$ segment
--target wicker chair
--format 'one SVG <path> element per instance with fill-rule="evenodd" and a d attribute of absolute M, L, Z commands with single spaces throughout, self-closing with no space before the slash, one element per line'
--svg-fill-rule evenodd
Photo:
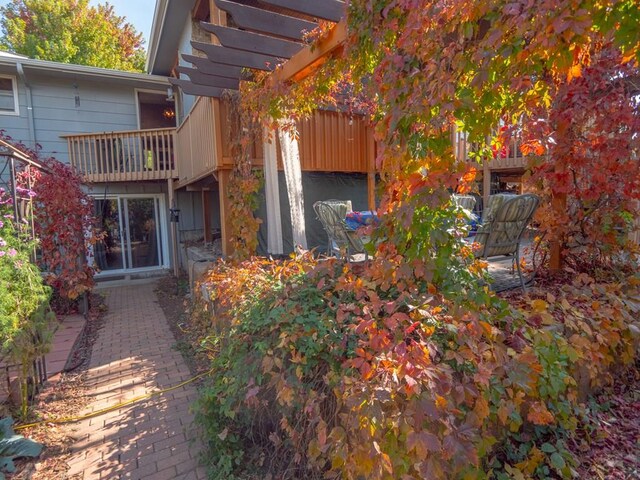
<path fill-rule="evenodd" d="M 474 208 L 476 204 L 476 198 L 470 195 L 466 195 L 454 194 L 452 197 L 457 206 L 458 206 L 473 213 Z"/>
<path fill-rule="evenodd" d="M 479 257 L 485 258 L 503 255 L 515 255 L 515 261 L 521 286 L 526 292 L 525 285 L 520 266 L 520 243 L 524 232 L 539 205 L 539 199 L 536 195 L 527 194 L 514 196 L 504 196 L 492 200 L 491 197 L 482 222 L 474 239 L 480 246 Z"/>
<path fill-rule="evenodd" d="M 339 259 L 343 254 L 349 263 L 353 255 L 360 254 L 364 254 L 365 261 L 368 260 L 368 254 L 362 241 L 356 231 L 349 229 L 345 222 L 346 214 L 351 211 L 351 201 L 330 200 L 314 202 L 313 207 L 318 219 L 322 224 L 325 231 L 328 237 L 327 255 L 336 255 Z"/>

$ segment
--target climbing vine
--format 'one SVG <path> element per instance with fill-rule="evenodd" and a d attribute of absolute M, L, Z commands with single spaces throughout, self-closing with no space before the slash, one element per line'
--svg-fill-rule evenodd
<path fill-rule="evenodd" d="M 225 97 L 228 109 L 227 121 L 230 147 L 233 160 L 233 168 L 229 181 L 228 191 L 230 222 L 230 240 L 233 252 L 232 257 L 237 260 L 244 260 L 255 254 L 258 246 L 257 234 L 261 220 L 255 217 L 254 212 L 258 206 L 258 194 L 261 184 L 260 177 L 252 165 L 251 152 L 253 146 L 257 139 L 261 141 L 261 134 L 256 133 L 252 120 L 243 110 L 237 95 L 230 94 Z"/>

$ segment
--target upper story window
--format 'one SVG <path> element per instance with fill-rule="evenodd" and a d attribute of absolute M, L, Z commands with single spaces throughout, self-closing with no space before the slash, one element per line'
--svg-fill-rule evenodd
<path fill-rule="evenodd" d="M 0 114 L 19 114 L 17 89 L 16 78 L 12 76 L 0 76 Z"/>

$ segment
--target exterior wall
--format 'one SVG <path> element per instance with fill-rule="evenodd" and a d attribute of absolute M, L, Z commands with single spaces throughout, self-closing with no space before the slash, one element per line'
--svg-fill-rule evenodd
<path fill-rule="evenodd" d="M 43 155 L 52 156 L 63 162 L 69 162 L 66 140 L 59 137 L 63 134 L 133 130 L 138 129 L 137 104 L 134 87 L 129 85 L 115 85 L 95 80 L 67 78 L 58 78 L 27 72 L 27 79 L 32 90 L 33 113 L 35 128 L 35 142 L 41 145 Z M 27 105 L 27 88 L 17 75 L 20 104 L 20 116 L 0 115 L 0 129 L 4 129 L 14 139 L 31 146 Z M 5 68 L 0 73 L 15 74 Z"/>

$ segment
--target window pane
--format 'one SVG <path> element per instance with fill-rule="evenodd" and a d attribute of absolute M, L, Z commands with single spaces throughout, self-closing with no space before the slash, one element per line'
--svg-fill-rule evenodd
<path fill-rule="evenodd" d="M 8 95 L 4 92 L 0 92 L 0 110 L 5 111 L 14 111 L 15 107 L 13 93 L 10 94 L 12 95 Z"/>
<path fill-rule="evenodd" d="M 13 83 L 12 79 L 8 78 L 0 78 L 0 111 L 15 111 L 15 104 L 13 90 Z"/>

